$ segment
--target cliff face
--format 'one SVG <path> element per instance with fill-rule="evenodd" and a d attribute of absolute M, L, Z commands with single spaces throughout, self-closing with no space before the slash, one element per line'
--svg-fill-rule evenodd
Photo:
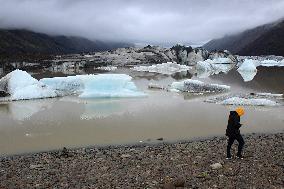
<path fill-rule="evenodd" d="M 248 30 L 236 35 L 226 36 L 222 38 L 218 39 L 214 39 L 210 41 L 202 47 L 208 50 L 228 50 L 234 54 L 243 55 L 248 55 L 246 56 L 253 55 L 257 56 L 260 55 L 275 55 L 284 56 L 284 20 L 282 20 L 277 22 L 261 26 Z"/>

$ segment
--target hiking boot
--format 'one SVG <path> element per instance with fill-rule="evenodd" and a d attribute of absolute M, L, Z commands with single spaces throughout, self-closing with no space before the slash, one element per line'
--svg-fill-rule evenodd
<path fill-rule="evenodd" d="M 231 160 L 233 158 L 230 156 L 225 158 L 227 159 L 225 160 Z"/>
<path fill-rule="evenodd" d="M 237 158 L 240 159 L 244 159 L 242 155 L 237 155 Z"/>

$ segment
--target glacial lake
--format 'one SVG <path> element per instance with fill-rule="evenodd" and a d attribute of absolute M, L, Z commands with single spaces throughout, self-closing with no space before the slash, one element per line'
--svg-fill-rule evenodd
<path fill-rule="evenodd" d="M 284 68 L 266 67 L 259 67 L 257 74 L 252 81 L 244 82 L 242 77 L 235 69 L 226 74 L 213 75 L 206 78 L 200 79 L 189 73 L 175 74 L 171 76 L 154 73 L 132 71 L 126 68 L 116 70 L 111 73 L 125 73 L 131 75 L 138 88 L 148 94 L 148 97 L 138 98 L 83 99 L 73 96 L 68 96 L 60 98 L 6 102 L 0 103 L 0 155 L 7 155 L 42 151 L 66 148 L 90 146 L 118 145 L 144 143 L 169 142 L 217 136 L 224 136 L 229 111 L 236 107 L 204 102 L 205 99 L 215 95 L 198 95 L 169 92 L 161 90 L 148 90 L 148 83 L 156 83 L 166 86 L 174 81 L 190 78 L 197 79 L 211 83 L 225 84 L 231 86 L 231 93 L 244 93 L 259 92 L 284 93 Z M 240 120 L 244 125 L 241 129 L 241 133 L 274 133 L 284 130 L 284 106 L 268 107 L 251 107 L 245 107 L 246 113 Z M 38 79 L 45 77 L 64 76 L 67 74 L 47 72 L 35 72 L 31 75 Z M 85 73 L 96 73 L 90 70 Z M 165 141 L 157 141 L 161 137 Z"/>

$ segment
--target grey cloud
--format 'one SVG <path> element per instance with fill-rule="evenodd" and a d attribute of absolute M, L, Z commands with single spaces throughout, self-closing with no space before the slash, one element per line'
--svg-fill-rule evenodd
<path fill-rule="evenodd" d="M 238 32 L 248 28 L 274 21 L 284 16 L 284 0 L 179 0 L 105 0 L 103 1 L 97 0 L 0 0 L 0 28 L 24 28 L 55 35 L 61 34 L 66 35 L 73 35 L 86 37 L 92 39 L 97 39 L 132 42 L 159 43 L 174 43 L 179 42 L 184 43 L 188 42 L 201 43 L 210 39 Z"/>

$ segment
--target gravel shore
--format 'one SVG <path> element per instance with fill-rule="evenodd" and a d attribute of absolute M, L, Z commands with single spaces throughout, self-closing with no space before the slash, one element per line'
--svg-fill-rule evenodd
<path fill-rule="evenodd" d="M 162 142 L 156 145 L 127 146 L 96 148 L 65 149 L 60 151 L 46 152 L 27 155 L 19 155 L 0 158 L 0 188 L 94 188 L 119 188 L 123 189 L 130 188 L 219 188 L 284 188 L 284 133 L 277 133 L 279 134 L 248 135 L 244 137 L 246 143 L 244 151 L 244 160 L 235 159 L 229 160 L 225 159 L 226 138 L 216 138 L 200 141 L 196 141 L 168 144 Z M 236 152 L 237 142 L 235 142 L 232 151 L 234 155 Z"/>

